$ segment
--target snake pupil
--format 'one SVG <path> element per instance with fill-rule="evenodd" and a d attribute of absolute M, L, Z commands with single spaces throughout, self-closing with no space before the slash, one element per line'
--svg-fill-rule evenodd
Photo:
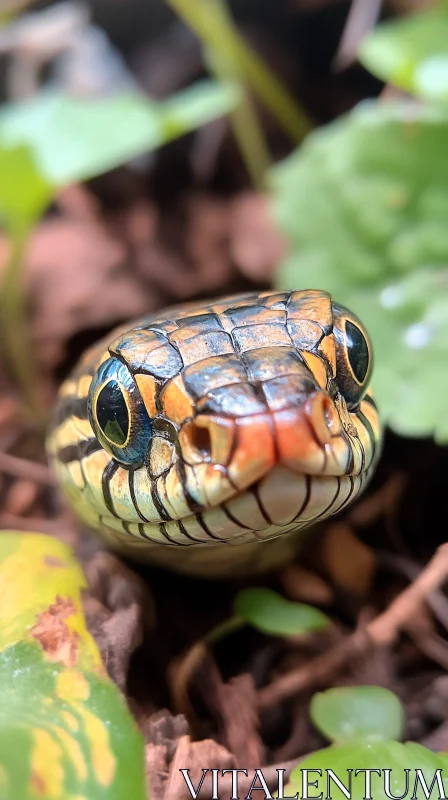
<path fill-rule="evenodd" d="M 347 320 L 346 325 L 347 349 L 349 362 L 357 381 L 362 384 L 366 376 L 369 365 L 369 355 L 367 343 L 362 333 L 356 325 Z"/>
<path fill-rule="evenodd" d="M 117 445 L 122 446 L 126 442 L 129 431 L 129 416 L 128 409 L 121 388 L 117 381 L 111 380 L 100 391 L 97 399 L 96 408 L 96 414 L 98 423 L 105 436 L 112 442 Z"/>

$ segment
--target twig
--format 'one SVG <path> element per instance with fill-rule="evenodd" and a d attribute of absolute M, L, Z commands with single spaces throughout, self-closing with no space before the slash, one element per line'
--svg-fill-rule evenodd
<path fill-rule="evenodd" d="M 32 352 L 28 336 L 28 324 L 25 295 L 22 286 L 22 266 L 27 240 L 27 228 L 19 224 L 16 230 L 12 230 L 11 237 L 12 253 L 1 284 L 0 301 L 0 332 L 3 354 L 20 390 L 22 397 L 37 423 L 43 423 L 45 417 L 39 394 L 39 384 L 37 378 L 37 370 L 32 356 Z"/>
<path fill-rule="evenodd" d="M 431 560 L 411 585 L 406 588 L 390 605 L 385 611 L 366 625 L 349 636 L 340 644 L 306 664 L 276 679 L 258 693 L 259 708 L 264 709 L 301 691 L 323 683 L 334 671 L 339 669 L 349 658 L 373 645 L 381 647 L 391 646 L 400 632 L 432 593 L 440 587 L 448 577 L 448 542 L 439 548 Z"/>
<path fill-rule="evenodd" d="M 403 591 L 391 604 L 388 609 L 366 626 L 366 634 L 378 645 L 391 645 L 400 631 L 424 603 L 428 597 L 444 583 L 448 576 L 448 542 L 439 547 L 432 559 L 416 578 L 414 582 Z"/>
<path fill-rule="evenodd" d="M 387 552 L 377 551 L 376 555 L 379 565 L 384 568 L 390 569 L 406 577 L 410 581 L 414 581 L 421 572 L 421 567 L 416 563 L 408 558 Z M 434 591 L 427 599 L 427 604 L 437 621 L 448 631 L 448 597 L 440 589 Z"/>
<path fill-rule="evenodd" d="M 167 0 L 168 3 L 196 34 L 205 46 L 211 49 L 215 57 L 222 59 L 237 66 L 240 71 L 240 79 L 245 80 L 294 143 L 300 142 L 313 126 L 305 111 L 299 107 L 287 90 L 256 53 L 245 41 L 226 13 L 222 14 L 222 5 L 206 0 Z"/>
<path fill-rule="evenodd" d="M 48 486 L 56 486 L 56 481 L 52 474 L 50 469 L 46 465 L 26 459 L 20 458 L 7 453 L 0 452 L 0 472 L 6 473 L 15 477 L 28 479 L 36 483 Z"/>
<path fill-rule="evenodd" d="M 381 8 L 382 0 L 352 0 L 352 3 L 337 53 L 334 59 L 333 65 L 336 70 L 342 70 L 350 66 L 356 58 L 359 45 L 363 38 L 375 24 Z"/>

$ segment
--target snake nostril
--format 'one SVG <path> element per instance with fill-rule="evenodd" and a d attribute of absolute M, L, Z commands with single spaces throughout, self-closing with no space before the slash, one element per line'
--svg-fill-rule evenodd
<path fill-rule="evenodd" d="M 228 462 L 233 448 L 235 433 L 235 424 L 233 420 L 219 417 L 199 414 L 194 420 L 185 423 L 179 435 L 179 440 L 183 455 L 186 461 L 190 463 L 202 463 L 207 462 L 224 467 Z"/>
<path fill-rule="evenodd" d="M 184 425 L 179 438 L 184 456 L 188 462 L 196 463 L 210 461 L 211 459 L 212 444 L 210 432 L 208 428 L 197 424 L 194 420 Z"/>
<path fill-rule="evenodd" d="M 190 443 L 193 448 L 200 453 L 204 460 L 208 457 L 210 457 L 211 451 L 211 439 L 209 430 L 207 428 L 198 426 L 193 423 L 190 429 L 189 435 L 190 439 Z"/>

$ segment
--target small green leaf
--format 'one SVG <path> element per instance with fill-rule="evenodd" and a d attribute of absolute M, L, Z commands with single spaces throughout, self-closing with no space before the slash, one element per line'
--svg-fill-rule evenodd
<path fill-rule="evenodd" d="M 337 744 L 343 744 L 353 741 L 399 740 L 402 736 L 405 718 L 403 707 L 398 697 L 392 692 L 377 686 L 355 686 L 331 689 L 314 695 L 311 702 L 310 713 L 313 723 L 327 739 Z"/>
<path fill-rule="evenodd" d="M 298 791 L 300 797 L 309 797 L 318 798 L 321 791 L 323 798 L 331 796 L 332 800 L 346 800 L 348 790 L 351 800 L 363 800 L 367 797 L 372 797 L 378 800 L 403 796 L 417 800 L 428 800 L 431 783 L 435 780 L 431 797 L 447 797 L 448 787 L 448 756 L 435 753 L 416 743 L 401 744 L 393 741 L 383 741 L 329 747 L 313 754 L 300 763 L 292 772 L 289 785 L 285 788 L 284 797 L 294 796 Z M 371 788 L 370 794 L 366 790 L 366 777 L 365 770 L 370 770 Z M 346 788 L 345 793 L 338 786 L 328 770 L 332 772 Z M 427 784 L 425 788 L 416 773 L 417 768 Z M 436 770 L 440 770 L 440 784 L 435 779 Z M 408 775 L 409 784 L 407 788 L 405 770 L 409 770 Z M 390 785 L 386 784 L 389 775 Z M 321 770 L 320 775 L 314 770 Z M 375 771 L 381 771 L 379 776 Z"/>
<path fill-rule="evenodd" d="M 234 611 L 237 617 L 261 631 L 265 633 L 283 636 L 298 635 L 325 628 L 329 623 L 328 617 L 318 610 L 308 605 L 292 602 L 273 591 L 265 588 L 254 588 L 240 591 L 235 598 Z"/>
<path fill-rule="evenodd" d="M 0 141 L 0 218 L 3 224 L 9 229 L 21 227 L 29 225 L 40 215 L 51 198 L 52 188 L 36 167 L 35 160 L 30 149 L 23 145 L 2 146 Z"/>
<path fill-rule="evenodd" d="M 404 90 L 429 100 L 448 102 L 448 6 L 440 6 L 426 11 L 383 23 L 370 32 L 362 43 L 358 55 L 364 66 L 381 79 Z"/>
<path fill-rule="evenodd" d="M 241 100 L 242 93 L 236 83 L 208 81 L 203 80 L 160 103 L 164 135 L 164 141 L 168 141 L 230 112 L 234 110 Z"/>
<path fill-rule="evenodd" d="M 129 92 L 101 99 L 89 100 L 67 95 L 55 90 L 42 92 L 30 100 L 5 106 L 0 114 L 0 146 L 9 147 L 27 145 L 33 154 L 36 165 L 45 179 L 55 187 L 76 181 L 85 180 L 119 165 L 232 110 L 239 101 L 239 93 L 235 87 L 211 81 L 205 81 L 183 91 L 166 101 L 152 101 L 137 92 Z"/>
<path fill-rule="evenodd" d="M 304 146 L 271 172 L 275 211 L 280 226 L 291 239 L 291 252 L 279 270 L 278 285 L 282 288 L 315 288 L 328 290 L 336 300 L 350 308 L 363 320 L 373 340 L 375 360 L 373 386 L 383 419 L 398 433 L 411 436 L 435 436 L 438 441 L 448 441 L 448 425 L 445 399 L 448 395 L 448 162 L 446 155 L 448 136 L 448 108 L 420 106 L 411 102 L 388 104 L 366 102 L 344 117 L 309 136 Z"/>

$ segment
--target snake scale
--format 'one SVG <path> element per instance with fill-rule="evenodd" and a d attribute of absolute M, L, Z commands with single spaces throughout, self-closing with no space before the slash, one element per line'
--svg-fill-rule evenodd
<path fill-rule="evenodd" d="M 252 293 L 176 307 L 116 332 L 87 351 L 61 388 L 48 443 L 48 452 L 62 488 L 79 517 L 102 536 L 108 546 L 138 560 L 146 559 L 175 570 L 214 577 L 272 568 L 294 555 L 302 529 L 341 510 L 361 492 L 373 471 L 380 450 L 381 430 L 377 410 L 369 389 L 372 361 L 371 343 L 361 321 L 321 290 Z"/>

